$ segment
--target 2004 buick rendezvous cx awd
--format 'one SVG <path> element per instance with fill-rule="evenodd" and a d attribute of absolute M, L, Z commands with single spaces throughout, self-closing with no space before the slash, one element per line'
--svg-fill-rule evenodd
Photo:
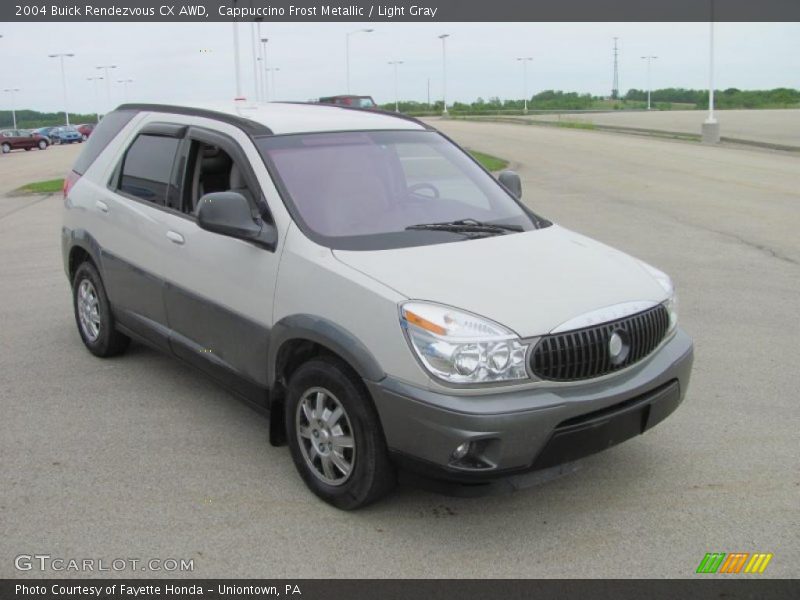
<path fill-rule="evenodd" d="M 133 337 L 204 370 L 235 392 L 269 409 L 271 442 L 287 443 L 301 477 L 315 494 L 339 508 L 354 509 L 375 500 L 391 490 L 398 468 L 416 470 L 429 478 L 473 484 L 555 466 L 600 451 L 653 427 L 676 409 L 687 391 L 693 355 L 691 339 L 677 326 L 676 301 L 670 277 L 645 263 L 539 217 L 522 204 L 519 178 L 511 171 L 494 178 L 453 142 L 422 122 L 389 114 L 330 106 L 273 103 L 266 105 L 205 108 L 125 104 L 102 119 L 66 180 L 62 238 L 65 267 L 73 290 L 76 322 L 84 343 L 92 353 L 103 358 L 122 353 Z"/>

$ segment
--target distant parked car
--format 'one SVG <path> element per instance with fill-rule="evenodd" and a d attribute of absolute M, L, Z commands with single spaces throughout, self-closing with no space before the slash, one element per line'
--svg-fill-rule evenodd
<path fill-rule="evenodd" d="M 74 126 L 61 126 L 51 130 L 50 135 L 52 142 L 60 144 L 67 143 L 72 143 L 76 142 L 81 143 L 84 139 L 80 132 Z"/>
<path fill-rule="evenodd" d="M 0 131 L 0 148 L 4 154 L 11 152 L 11 150 L 19 149 L 30 150 L 33 148 L 38 148 L 43 151 L 49 146 L 49 142 L 47 138 L 40 135 L 38 133 L 27 130 L 16 130 L 10 129 Z"/>
<path fill-rule="evenodd" d="M 345 95 L 338 95 L 340 96 L 323 97 L 319 99 L 319 103 L 326 104 L 334 104 L 340 106 L 348 106 L 357 108 L 376 109 L 377 105 L 371 96 Z"/>
<path fill-rule="evenodd" d="M 95 124 L 88 123 L 90 124 L 81 124 L 75 126 L 77 130 L 81 135 L 84 141 L 88 139 L 92 132 L 95 127 Z"/>
<path fill-rule="evenodd" d="M 52 138 L 51 133 L 56 127 L 51 126 L 49 127 L 42 127 L 34 130 L 34 132 L 42 136 L 47 138 L 49 143 L 52 143 Z"/>

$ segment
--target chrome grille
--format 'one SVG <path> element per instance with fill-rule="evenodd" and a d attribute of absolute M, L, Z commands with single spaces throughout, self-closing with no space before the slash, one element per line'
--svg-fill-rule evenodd
<path fill-rule="evenodd" d="M 669 326 L 669 315 L 664 305 L 658 305 L 645 311 L 617 320 L 586 328 L 543 336 L 530 354 L 530 366 L 533 373 L 541 379 L 557 381 L 573 381 L 601 376 L 634 364 L 650 354 L 663 341 Z M 622 337 L 625 354 L 615 360 L 609 349 L 610 338 L 616 332 Z"/>

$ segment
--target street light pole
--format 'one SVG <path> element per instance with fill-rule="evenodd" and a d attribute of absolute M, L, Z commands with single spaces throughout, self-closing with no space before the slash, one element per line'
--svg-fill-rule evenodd
<path fill-rule="evenodd" d="M 709 41 L 709 110 L 707 121 L 707 123 L 712 123 L 716 122 L 714 111 L 714 23 L 713 20 L 710 22 Z"/>
<path fill-rule="evenodd" d="M 104 78 L 106 82 L 107 108 L 109 111 L 112 107 L 111 95 L 110 80 L 109 69 L 116 69 L 118 65 L 104 65 L 100 66 L 96 66 L 96 69 L 104 71 Z"/>
<path fill-rule="evenodd" d="M 403 64 L 404 61 L 389 61 L 388 64 L 393 65 L 394 69 L 394 84 L 395 106 L 395 112 L 399 112 L 398 86 L 398 65 Z"/>
<path fill-rule="evenodd" d="M 528 99 L 527 76 L 527 66 L 528 62 L 533 61 L 532 57 L 519 57 L 515 59 L 522 62 L 523 70 L 523 79 L 524 99 L 524 103 L 523 114 L 528 114 Z"/>
<path fill-rule="evenodd" d="M 369 28 L 352 31 L 346 34 L 346 88 L 347 94 L 350 94 L 350 36 L 359 33 L 370 33 L 375 30 Z"/>
<path fill-rule="evenodd" d="M 241 98 L 242 97 L 241 78 L 240 64 L 239 41 L 238 22 L 234 21 L 232 25 L 233 27 L 234 62 L 235 72 L 235 85 L 236 99 Z"/>
<path fill-rule="evenodd" d="M 124 100 L 126 103 L 128 100 L 128 84 L 132 83 L 135 81 L 132 79 L 126 79 L 124 80 L 118 80 L 117 83 L 119 83 L 123 84 L 123 88 Z"/>
<path fill-rule="evenodd" d="M 64 59 L 66 57 L 74 57 L 74 53 L 61 53 L 48 55 L 51 58 L 59 58 L 60 60 L 62 83 L 62 87 L 64 104 L 64 108 L 66 124 L 68 126 L 70 125 L 69 118 L 67 96 L 66 78 L 65 74 Z"/>
<path fill-rule="evenodd" d="M 442 40 L 442 57 L 443 79 L 442 86 L 443 108 L 443 116 L 447 116 L 448 112 L 447 108 L 446 89 L 446 83 L 447 79 L 446 74 L 446 40 L 449 36 L 449 34 L 442 34 L 437 37 Z"/>
<path fill-rule="evenodd" d="M 266 101 L 264 94 L 264 85 L 263 81 L 265 72 L 263 69 L 264 64 L 263 47 L 261 40 L 261 21 L 257 21 L 256 30 L 257 61 L 258 65 L 257 67 L 258 73 L 256 79 L 258 95 L 261 101 Z"/>
<path fill-rule="evenodd" d="M 2 91 L 12 94 L 11 95 L 11 108 L 13 125 L 13 129 L 17 129 L 17 126 L 15 110 L 15 93 L 21 90 L 17 88 L 9 88 Z"/>
<path fill-rule="evenodd" d="M 651 110 L 651 83 L 650 74 L 651 60 L 654 60 L 658 58 L 657 56 L 652 56 L 651 55 L 640 57 L 647 61 L 647 110 Z"/>
<path fill-rule="evenodd" d="M 708 117 L 701 126 L 702 140 L 705 143 L 715 144 L 720 142 L 720 126 L 715 116 L 714 109 L 714 96 L 715 92 L 714 77 L 714 0 L 710 0 L 709 46 L 709 100 Z"/>
<path fill-rule="evenodd" d="M 429 110 L 431 106 L 430 97 L 430 77 L 428 77 L 427 80 L 427 106 Z"/>
<path fill-rule="evenodd" d="M 268 84 L 269 70 L 267 60 L 267 44 L 270 39 L 265 37 L 260 40 L 262 44 L 263 51 L 263 55 L 262 66 L 264 70 L 263 81 L 263 97 L 265 102 L 269 101 L 269 88 Z"/>
<path fill-rule="evenodd" d="M 279 67 L 271 67 L 267 69 L 267 71 L 271 78 L 271 87 L 272 93 L 274 98 L 277 98 L 277 89 L 275 81 L 275 73 L 281 70 Z"/>
<path fill-rule="evenodd" d="M 255 34 L 256 27 L 254 22 L 251 22 L 250 32 L 253 73 L 254 79 L 254 93 L 256 102 L 260 101 L 259 84 L 259 68 L 257 56 L 258 55 L 256 41 L 256 32 Z"/>
<path fill-rule="evenodd" d="M 94 100 L 96 111 L 96 121 L 98 124 L 100 119 L 99 114 L 99 110 L 97 88 L 97 81 L 103 79 L 103 77 L 88 77 L 87 80 L 92 82 L 94 95 Z"/>

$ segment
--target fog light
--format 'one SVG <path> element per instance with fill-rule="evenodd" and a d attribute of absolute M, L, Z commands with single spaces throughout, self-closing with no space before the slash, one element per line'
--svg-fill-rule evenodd
<path fill-rule="evenodd" d="M 456 447 L 457 448 L 453 451 L 452 456 L 454 460 L 459 460 L 464 458 L 469 452 L 471 448 L 471 442 L 465 442 Z"/>

